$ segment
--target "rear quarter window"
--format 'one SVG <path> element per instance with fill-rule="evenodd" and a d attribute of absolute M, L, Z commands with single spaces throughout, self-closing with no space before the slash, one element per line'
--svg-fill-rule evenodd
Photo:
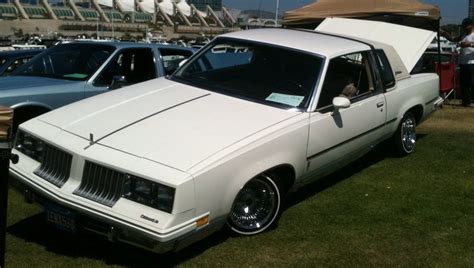
<path fill-rule="evenodd" d="M 376 59 L 381 78 L 383 85 L 385 89 L 393 87 L 395 84 L 395 78 L 391 67 L 387 57 L 384 51 L 382 50 L 376 50 Z"/>

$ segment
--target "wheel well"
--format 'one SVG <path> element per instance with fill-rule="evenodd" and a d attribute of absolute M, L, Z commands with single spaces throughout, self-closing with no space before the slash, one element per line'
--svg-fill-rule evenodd
<path fill-rule="evenodd" d="M 407 111 L 412 113 L 415 117 L 416 122 L 419 123 L 421 121 L 423 114 L 423 107 L 421 105 L 417 105 L 417 106 L 411 108 Z"/>
<path fill-rule="evenodd" d="M 27 113 L 39 113 L 39 114 L 48 112 L 50 109 L 40 106 L 24 106 L 20 107 L 13 109 L 18 112 Z"/>
<path fill-rule="evenodd" d="M 24 107 L 19 107 L 14 109 L 14 121 L 18 123 L 19 124 L 30 119 L 34 117 L 50 111 L 50 110 L 44 107 L 38 106 L 22 106 Z"/>
<path fill-rule="evenodd" d="M 281 181 L 285 190 L 285 192 L 289 191 L 290 189 L 293 185 L 295 181 L 296 177 L 295 171 L 293 167 L 292 166 L 288 164 L 283 164 L 285 165 L 280 165 L 273 168 L 263 173 L 267 173 L 276 174 Z"/>

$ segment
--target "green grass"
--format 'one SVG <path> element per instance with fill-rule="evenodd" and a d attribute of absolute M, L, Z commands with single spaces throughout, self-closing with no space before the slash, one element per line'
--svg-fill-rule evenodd
<path fill-rule="evenodd" d="M 8 267 L 54 267 L 77 266 L 91 267 L 108 266 L 163 266 L 172 265 L 195 266 L 286 266 L 305 265 L 310 266 L 449 266 L 474 267 L 474 109 L 447 106 L 419 128 L 420 137 L 415 154 L 402 158 L 393 157 L 383 145 L 373 152 L 335 174 L 306 187 L 288 199 L 288 203 L 277 228 L 263 234 L 251 237 L 236 237 L 222 231 L 180 252 L 158 255 L 120 244 L 114 244 L 93 235 L 74 237 L 52 230 L 42 220 L 41 210 L 35 206 L 25 204 L 17 193 L 10 190 L 6 263 Z"/>

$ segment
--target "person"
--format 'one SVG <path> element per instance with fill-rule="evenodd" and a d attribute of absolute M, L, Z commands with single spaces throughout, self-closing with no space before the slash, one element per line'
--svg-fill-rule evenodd
<path fill-rule="evenodd" d="M 450 34 L 444 31 L 440 32 L 442 36 L 452 42 L 458 42 L 461 49 L 459 57 L 460 75 L 460 82 L 461 88 L 462 102 L 463 106 L 470 106 L 471 100 L 472 89 L 474 86 L 474 22 L 471 18 L 467 18 L 462 21 L 462 25 L 463 33 L 458 37 L 453 38 Z"/>

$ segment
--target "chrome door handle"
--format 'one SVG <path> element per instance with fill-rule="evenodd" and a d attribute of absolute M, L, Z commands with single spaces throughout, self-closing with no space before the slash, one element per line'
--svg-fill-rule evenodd
<path fill-rule="evenodd" d="M 384 102 L 381 102 L 377 103 L 377 108 L 383 107 L 384 106 Z"/>

